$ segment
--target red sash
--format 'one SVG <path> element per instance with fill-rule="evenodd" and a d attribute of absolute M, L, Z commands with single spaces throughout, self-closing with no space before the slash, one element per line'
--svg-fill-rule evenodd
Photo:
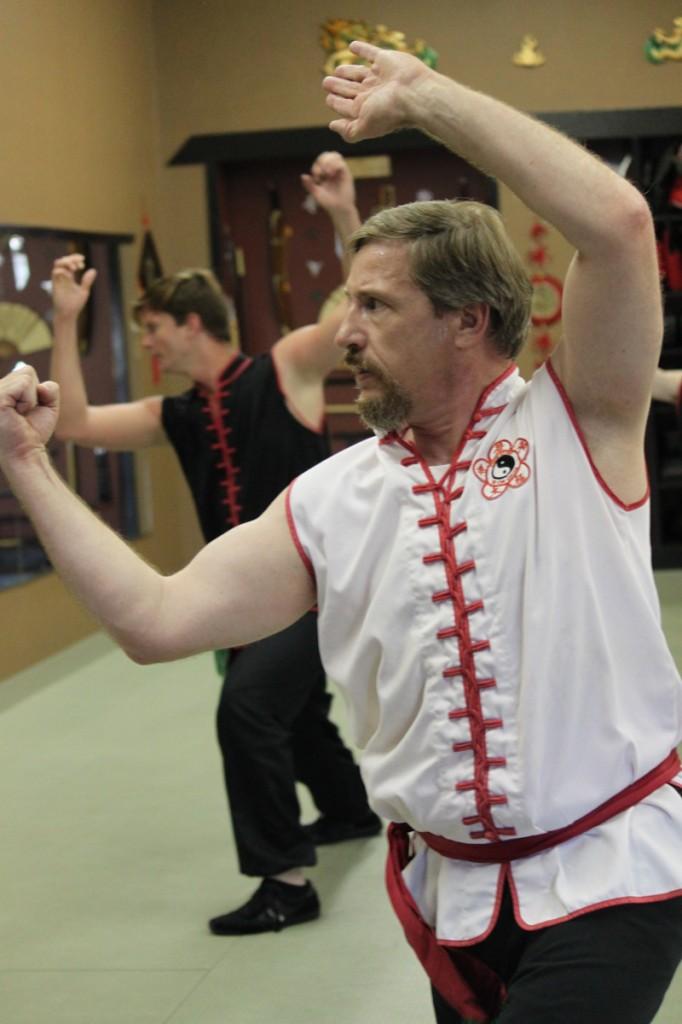
<path fill-rule="evenodd" d="M 409 841 L 410 826 L 391 822 L 388 831 L 389 849 L 386 867 L 386 884 L 392 906 L 403 927 L 406 937 L 437 991 L 463 1017 L 478 1024 L 486 1024 L 498 1013 L 506 994 L 505 986 L 497 975 L 473 954 L 462 949 L 453 947 L 448 951 L 438 943 L 434 931 L 423 919 L 404 881 L 402 872 L 412 858 Z M 644 776 L 595 809 L 567 826 L 538 835 L 485 844 L 461 843 L 428 833 L 419 833 L 430 848 L 449 858 L 473 862 L 504 863 L 541 852 L 586 832 L 637 803 L 672 779 L 680 769 L 680 760 L 675 750 L 664 761 Z"/>

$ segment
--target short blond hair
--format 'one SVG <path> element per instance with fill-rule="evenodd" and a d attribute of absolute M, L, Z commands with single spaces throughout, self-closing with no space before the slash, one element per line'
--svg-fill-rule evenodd
<path fill-rule="evenodd" d="M 484 204 L 469 200 L 435 200 L 416 202 L 381 211 L 369 218 L 349 239 L 349 249 L 352 254 L 374 241 L 401 241 L 408 244 L 411 280 L 428 296 L 436 312 L 460 308 L 473 303 L 485 303 L 490 309 L 490 337 L 503 355 L 513 358 L 523 345 L 528 331 L 532 290 L 528 276 L 496 210 Z"/>

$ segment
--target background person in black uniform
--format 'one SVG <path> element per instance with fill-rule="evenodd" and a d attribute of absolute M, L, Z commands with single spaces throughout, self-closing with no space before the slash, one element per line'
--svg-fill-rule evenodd
<path fill-rule="evenodd" d="M 57 435 L 84 445 L 126 450 L 167 442 L 173 445 L 192 493 L 206 542 L 241 523 L 256 518 L 294 477 L 330 454 L 324 431 L 323 380 L 339 361 L 333 341 L 344 311 L 282 337 L 268 353 L 250 359 L 229 344 L 228 304 L 214 276 L 208 270 L 187 271 L 156 281 L 136 305 L 134 313 L 143 331 L 142 346 L 156 356 L 163 371 L 185 373 L 195 384 L 176 398 L 147 397 L 134 402 L 105 406 L 89 406 L 77 350 L 76 320 L 88 297 L 96 272 L 87 269 L 78 282 L 84 259 L 77 254 L 57 259 L 53 272 L 54 342 L 51 376 L 61 385 L 62 402 Z M 231 653 L 216 718 L 240 871 L 264 879 L 248 903 L 209 922 L 215 934 L 241 934 L 274 930 L 316 918 L 320 912 L 318 896 L 302 870 L 316 863 L 315 845 L 379 833 L 381 821 L 370 811 L 358 768 L 328 716 L 331 701 L 319 655 L 314 611 L 281 633 Z M 343 243 L 359 223 L 351 174 L 339 153 L 322 153 L 302 182 L 330 216 Z M 305 782 L 322 816 L 311 826 L 301 826 L 295 781 Z"/>

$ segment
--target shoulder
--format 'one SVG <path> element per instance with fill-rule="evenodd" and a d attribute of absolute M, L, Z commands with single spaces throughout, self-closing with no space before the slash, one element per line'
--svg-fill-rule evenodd
<path fill-rule="evenodd" d="M 381 490 L 381 456 L 376 438 L 370 438 L 349 447 L 321 462 L 294 479 L 287 492 L 287 514 L 292 532 L 309 551 L 322 550 L 329 542 L 336 544 L 342 534 L 347 540 L 366 522 L 368 514 Z"/>
<path fill-rule="evenodd" d="M 519 378 L 519 383 L 509 401 L 509 411 L 515 411 L 527 407 L 548 415 L 555 415 L 557 411 L 563 408 L 566 412 L 570 411 L 571 405 L 552 362 L 549 358 L 526 380 Z"/>
<path fill-rule="evenodd" d="M 196 385 L 176 395 L 164 396 L 154 396 L 157 402 L 160 418 L 164 426 L 175 421 L 185 419 L 191 411 L 199 402 L 199 395 Z"/>
<path fill-rule="evenodd" d="M 331 490 L 338 491 L 346 486 L 349 478 L 356 476 L 360 477 L 372 466 L 377 464 L 379 459 L 379 441 L 373 437 L 356 443 L 331 456 L 302 473 L 294 482 L 296 491 L 300 494 L 323 485 L 327 494 Z"/>
<path fill-rule="evenodd" d="M 154 396 L 152 400 L 160 401 L 162 409 L 185 405 L 194 400 L 198 397 L 198 388 L 195 384 L 176 395 Z"/>
<path fill-rule="evenodd" d="M 270 351 L 250 356 L 242 354 L 231 364 L 224 379 L 231 385 L 250 388 L 263 387 L 276 382 L 277 378 L 277 371 Z"/>

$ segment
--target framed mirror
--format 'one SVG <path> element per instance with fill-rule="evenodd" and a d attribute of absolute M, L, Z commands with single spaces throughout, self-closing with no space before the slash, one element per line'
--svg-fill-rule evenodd
<path fill-rule="evenodd" d="M 90 400 L 96 404 L 125 401 L 129 398 L 127 353 L 125 339 L 120 273 L 119 246 L 133 241 L 132 235 L 117 235 L 0 224 L 0 375 L 5 375 L 20 360 L 33 366 L 41 379 L 48 379 L 52 338 L 51 270 L 54 259 L 69 252 L 83 252 L 88 265 L 99 271 L 92 295 L 79 321 L 78 330 L 83 371 Z M 88 450 L 52 438 L 49 447 L 51 457 L 70 486 L 117 531 L 130 539 L 139 535 L 132 454 L 112 453 L 102 449 Z M 23 583 L 51 569 L 30 523 L 0 473 L 0 589 Z"/>

